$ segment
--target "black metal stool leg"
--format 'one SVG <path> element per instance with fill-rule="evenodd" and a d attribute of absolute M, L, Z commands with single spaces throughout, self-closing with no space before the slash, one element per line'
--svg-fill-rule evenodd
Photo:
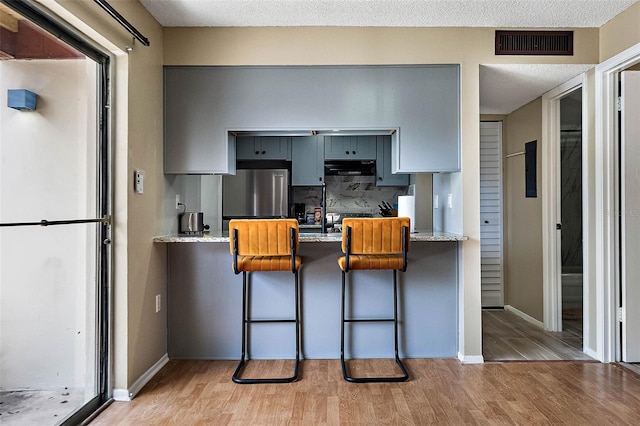
<path fill-rule="evenodd" d="M 398 313 L 397 280 L 397 271 L 393 269 L 393 291 L 394 311 L 393 318 L 373 319 L 347 319 L 345 315 L 346 281 L 346 273 L 342 270 L 342 288 L 341 311 L 341 363 L 343 374 L 343 378 L 347 381 L 354 383 L 370 383 L 393 382 L 403 382 L 409 380 L 409 375 L 404 365 L 399 357 L 398 330 Z M 402 376 L 376 377 L 354 377 L 349 375 L 345 360 L 344 350 L 345 342 L 345 322 L 392 322 L 394 327 L 394 347 L 395 361 L 402 372 Z"/>
<path fill-rule="evenodd" d="M 245 365 L 246 353 L 247 310 L 247 281 L 246 272 L 243 272 L 242 293 L 242 320 L 241 343 L 241 357 L 236 369 L 233 374 L 232 380 L 237 383 L 243 383 L 243 380 L 239 378 L 239 375 Z"/>
<path fill-rule="evenodd" d="M 342 271 L 342 279 L 341 302 L 341 342 L 340 351 L 341 363 L 343 374 L 343 378 L 349 382 L 350 377 L 347 372 L 345 361 L 344 347 L 345 345 L 345 283 L 345 273 L 346 272 Z"/>
<path fill-rule="evenodd" d="M 393 320 L 394 324 L 395 358 L 396 363 L 402 371 L 403 375 L 399 377 L 397 381 L 405 381 L 409 379 L 409 375 L 404 365 L 399 357 L 398 328 L 398 302 L 397 279 L 397 270 L 393 270 L 393 282 L 394 304 L 394 316 Z"/>
<path fill-rule="evenodd" d="M 233 382 L 240 384 L 280 383 L 290 383 L 297 380 L 299 371 L 300 355 L 300 328 L 299 305 L 299 284 L 298 273 L 297 270 L 294 274 L 295 281 L 294 286 L 294 302 L 295 316 L 294 320 L 286 319 L 256 320 L 251 319 L 248 313 L 248 307 L 250 296 L 246 276 L 246 272 L 243 272 L 243 293 L 241 347 L 241 357 L 232 377 Z M 251 323 L 295 323 L 296 331 L 296 356 L 293 376 L 282 378 L 240 378 L 241 373 L 248 360 L 247 355 L 249 343 L 247 337 L 247 329 Z"/>

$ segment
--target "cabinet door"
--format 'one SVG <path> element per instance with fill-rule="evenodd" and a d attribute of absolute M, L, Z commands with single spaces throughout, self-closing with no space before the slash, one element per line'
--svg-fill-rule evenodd
<path fill-rule="evenodd" d="M 325 159 L 334 160 L 372 160 L 376 158 L 376 136 L 325 136 Z"/>
<path fill-rule="evenodd" d="M 377 152 L 376 165 L 376 186 L 405 186 L 409 185 L 409 174 L 391 174 L 391 136 L 378 136 L 376 143 Z"/>
<path fill-rule="evenodd" d="M 256 148 L 256 152 L 259 152 L 259 158 L 264 159 L 268 159 L 291 160 L 291 137 L 256 137 Z"/>
<path fill-rule="evenodd" d="M 168 174 L 186 174 L 235 173 L 235 152 L 234 137 L 220 126 L 215 114 L 211 112 L 216 104 L 216 97 L 211 92 L 211 78 L 210 71 L 204 68 L 165 68 L 164 73 L 164 171 Z"/>
<path fill-rule="evenodd" d="M 236 145 L 236 154 L 238 160 L 257 160 L 264 159 L 291 160 L 290 145 L 291 137 L 248 137 L 245 136 L 237 138 Z"/>
<path fill-rule="evenodd" d="M 352 136 L 324 136 L 324 158 L 331 160 L 338 160 L 351 159 L 351 142 Z"/>
<path fill-rule="evenodd" d="M 306 136 L 302 137 L 291 137 L 292 164 L 292 185 L 297 186 L 321 186 L 324 181 L 324 150 L 325 146 L 321 137 L 317 136 Z"/>
<path fill-rule="evenodd" d="M 245 136 L 241 137 L 236 137 L 236 156 L 238 160 L 249 160 L 258 159 L 260 156 L 260 142 L 255 140 L 258 138 L 252 137 L 248 137 Z"/>
<path fill-rule="evenodd" d="M 377 155 L 376 136 L 356 136 L 351 138 L 351 153 L 352 159 L 365 160 L 375 160 Z"/>

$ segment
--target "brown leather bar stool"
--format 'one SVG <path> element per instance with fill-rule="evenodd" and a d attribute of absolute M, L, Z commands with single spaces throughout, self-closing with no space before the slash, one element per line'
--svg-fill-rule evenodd
<path fill-rule="evenodd" d="M 341 335 L 341 362 L 344 379 L 350 382 L 359 383 L 384 382 L 400 382 L 408 380 L 409 375 L 398 354 L 398 298 L 397 271 L 406 271 L 408 259 L 410 219 L 406 217 L 383 218 L 345 218 L 342 223 L 342 251 L 344 255 L 337 260 L 342 272 Z M 345 360 L 344 350 L 345 342 L 345 324 L 360 322 L 392 322 L 394 327 L 395 361 L 402 372 L 402 376 L 376 377 L 353 377 L 349 375 Z M 391 270 L 393 277 L 393 318 L 377 318 L 371 319 L 359 318 L 346 318 L 345 313 L 346 285 L 346 274 L 354 270 Z"/>
<path fill-rule="evenodd" d="M 296 219 L 248 219 L 229 221 L 230 243 L 230 251 L 233 256 L 233 270 L 236 275 L 242 272 L 243 277 L 242 334 L 242 345 L 240 361 L 232 377 L 233 382 L 243 384 L 270 383 L 289 383 L 298 379 L 300 352 L 299 287 L 298 271 L 301 264 L 301 258 L 297 254 L 299 245 L 298 236 L 298 223 Z M 296 347 L 294 372 L 292 376 L 284 378 L 240 378 L 241 371 L 248 360 L 247 355 L 249 344 L 247 340 L 247 329 L 251 323 L 295 323 L 295 329 Z M 294 318 L 258 319 L 251 319 L 247 307 L 250 302 L 250 294 L 248 287 L 247 272 L 291 271 L 294 275 L 294 303 L 295 313 Z"/>

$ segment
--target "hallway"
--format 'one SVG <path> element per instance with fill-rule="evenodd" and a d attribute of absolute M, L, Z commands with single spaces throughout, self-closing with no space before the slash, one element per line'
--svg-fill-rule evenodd
<path fill-rule="evenodd" d="M 483 310 L 482 314 L 483 328 L 483 357 L 486 362 L 497 361 L 550 360 L 591 360 L 593 359 L 582 352 L 582 320 L 564 320 L 565 332 L 548 332 L 542 329 L 507 310 Z"/>

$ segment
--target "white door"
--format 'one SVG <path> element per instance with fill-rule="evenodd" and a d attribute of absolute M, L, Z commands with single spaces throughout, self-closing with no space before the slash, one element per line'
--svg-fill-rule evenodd
<path fill-rule="evenodd" d="M 621 205 L 620 224 L 621 246 L 621 273 L 623 318 L 622 327 L 622 361 L 629 362 L 640 362 L 640 302 L 640 264 L 639 260 L 640 246 L 640 181 L 640 72 L 631 72 L 627 71 L 622 73 L 621 154 Z"/>
<path fill-rule="evenodd" d="M 504 307 L 503 288 L 503 277 L 502 228 L 502 122 L 480 122 L 480 198 L 481 238 L 481 299 L 482 307 Z"/>

